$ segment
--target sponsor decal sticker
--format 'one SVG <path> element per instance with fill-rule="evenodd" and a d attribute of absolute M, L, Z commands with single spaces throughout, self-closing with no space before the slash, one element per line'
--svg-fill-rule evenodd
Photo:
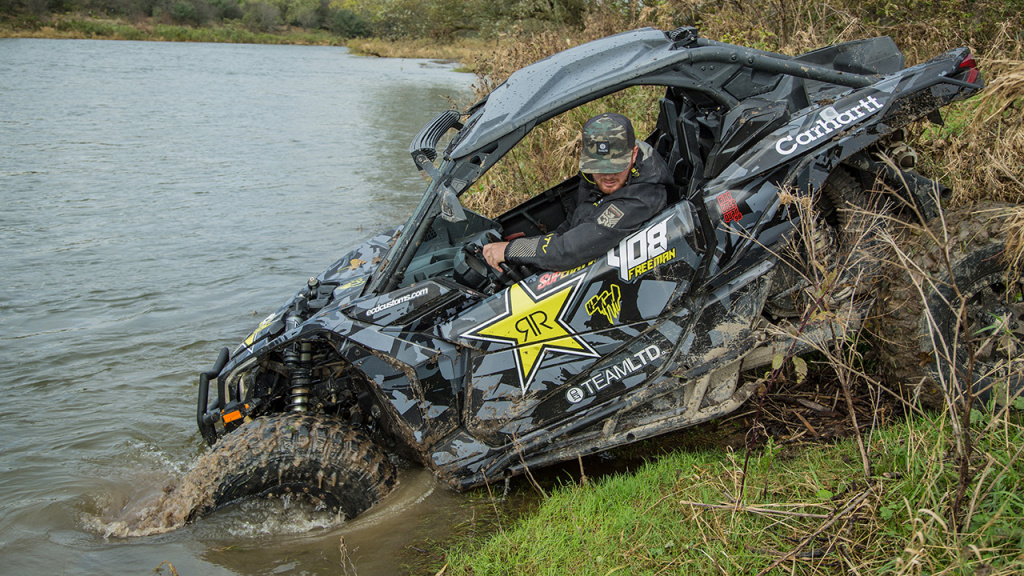
<path fill-rule="evenodd" d="M 811 127 L 795 136 L 788 135 L 778 140 L 775 146 L 777 153 L 784 155 L 791 155 L 801 148 L 812 144 L 882 109 L 884 105 L 871 95 L 863 98 L 854 106 L 842 112 L 837 112 L 834 107 L 828 106 L 821 110 L 817 122 Z"/>
<path fill-rule="evenodd" d="M 566 396 L 567 400 L 571 403 L 577 403 L 583 400 L 586 396 L 585 392 L 581 388 L 577 387 L 572 387 L 566 392 Z"/>
<path fill-rule="evenodd" d="M 371 315 L 375 315 L 380 312 L 387 310 L 393 307 L 410 301 L 428 294 L 428 288 L 424 288 L 394 299 L 370 309 L 367 311 Z"/>
<path fill-rule="evenodd" d="M 543 274 L 539 277 L 537 285 L 537 290 L 542 290 L 550 286 L 563 278 L 565 278 L 593 264 L 596 261 L 592 261 L 567 271 L 549 272 Z"/>
<path fill-rule="evenodd" d="M 666 262 L 672 261 L 676 257 L 675 249 L 668 249 L 667 228 L 668 218 L 637 232 L 623 240 L 617 247 L 611 249 L 607 254 L 607 261 L 608 265 L 619 269 L 619 277 L 624 281 L 630 281 Z"/>
<path fill-rule="evenodd" d="M 264 319 L 258 326 L 243 342 L 243 346 L 247 347 L 251 347 L 258 335 L 273 323 L 280 315 L 276 312 L 275 312 Z"/>
<path fill-rule="evenodd" d="M 612 284 L 609 288 L 594 296 L 586 303 L 586 312 L 592 316 L 595 314 L 600 313 L 606 317 L 610 324 L 615 324 L 621 311 L 621 291 L 618 285 Z"/>
<path fill-rule="evenodd" d="M 623 211 L 613 204 L 607 206 L 603 212 L 598 217 L 596 221 L 599 225 L 610 228 L 614 228 L 624 215 Z"/>
<path fill-rule="evenodd" d="M 662 352 L 658 346 L 652 345 L 623 360 L 619 363 L 595 372 L 593 376 L 579 386 L 570 388 L 566 392 L 566 399 L 571 403 L 577 403 L 605 388 L 611 384 L 637 372 L 661 357 Z"/>
<path fill-rule="evenodd" d="M 475 327 L 465 334 L 466 338 L 512 345 L 520 387 L 525 396 L 546 356 L 554 354 L 564 354 L 587 357 L 599 357 L 598 353 L 581 337 L 573 332 L 564 317 L 581 282 L 578 280 L 543 295 L 536 294 L 522 283 L 514 285 L 506 291 L 504 296 L 505 312 L 495 318 Z"/>
<path fill-rule="evenodd" d="M 354 279 L 339 286 L 338 289 L 342 290 L 359 286 L 364 285 L 367 279 L 367 276 L 363 276 L 358 278 Z"/>
<path fill-rule="evenodd" d="M 727 223 L 734 221 L 738 221 L 742 219 L 742 215 L 735 200 L 730 191 L 727 191 L 715 198 L 723 215 L 723 220 Z"/>

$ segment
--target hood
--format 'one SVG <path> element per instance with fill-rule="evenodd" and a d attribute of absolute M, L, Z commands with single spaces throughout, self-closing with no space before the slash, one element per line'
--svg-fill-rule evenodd
<path fill-rule="evenodd" d="M 229 367 L 253 355 L 273 341 L 285 331 L 285 314 L 297 305 L 305 311 L 316 314 L 342 307 L 359 298 L 372 275 L 401 228 L 395 228 L 377 234 L 343 256 L 319 275 L 310 279 L 306 289 L 301 290 L 265 319 L 259 325 L 232 353 Z"/>

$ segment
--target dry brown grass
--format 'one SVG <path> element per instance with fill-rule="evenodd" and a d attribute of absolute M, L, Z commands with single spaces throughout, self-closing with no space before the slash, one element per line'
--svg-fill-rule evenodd
<path fill-rule="evenodd" d="M 948 120 L 947 127 L 940 129 L 926 129 L 914 144 L 923 157 L 922 170 L 939 179 L 953 190 L 953 205 L 988 199 L 1018 203 L 1024 200 L 1024 61 L 1008 59 L 982 59 L 980 65 L 989 82 L 985 92 L 976 100 L 955 106 L 944 112 Z"/>
<path fill-rule="evenodd" d="M 1007 35 L 1015 42 L 1020 43 L 1022 16 L 1009 2 L 998 0 L 983 0 L 972 4 L 972 13 L 965 12 L 959 4 L 942 0 L 927 2 L 908 1 L 903 3 L 895 3 L 884 0 L 721 0 L 717 2 L 706 2 L 699 0 L 675 0 L 674 4 L 683 9 L 689 8 L 695 15 L 692 19 L 699 22 L 703 33 L 708 37 L 788 54 L 796 54 L 830 44 L 858 38 L 886 35 L 892 37 L 901 48 L 910 63 L 920 62 L 946 49 L 968 45 L 981 52 L 986 52 L 1003 42 Z"/>
<path fill-rule="evenodd" d="M 1011 280 L 1021 280 L 1024 276 L 1024 207 L 1018 205 L 1014 211 L 1007 220 L 1007 245 L 1006 243 L 1007 262 L 1009 266 L 1009 276 Z"/>
<path fill-rule="evenodd" d="M 449 43 L 443 43 L 429 39 L 410 39 L 399 41 L 394 41 L 378 38 L 358 38 L 347 40 L 346 45 L 353 54 L 394 58 L 424 58 L 457 61 L 468 67 L 483 53 L 491 53 L 500 51 L 507 38 L 485 39 L 481 38 L 461 38 Z"/>
<path fill-rule="evenodd" d="M 469 209 L 489 217 L 495 217 L 502 214 L 512 208 L 529 199 L 530 195 L 524 191 L 512 191 L 502 190 L 491 184 L 474 193 L 463 198 L 463 203 Z"/>

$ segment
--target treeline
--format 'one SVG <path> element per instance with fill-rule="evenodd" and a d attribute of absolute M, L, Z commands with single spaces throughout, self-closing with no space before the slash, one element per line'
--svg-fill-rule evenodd
<path fill-rule="evenodd" d="M 549 26 L 581 27 L 587 13 L 596 9 L 627 10 L 631 4 L 623 2 L 596 0 L 0 0 L 0 19 L 25 23 L 42 22 L 67 14 L 117 18 L 133 21 L 152 19 L 160 23 L 200 26 L 239 22 L 251 30 L 265 32 L 285 26 L 327 30 L 348 38 L 373 36 L 386 39 L 415 38 L 453 39 L 465 35 L 495 35 L 514 25 L 519 30 Z"/>
<path fill-rule="evenodd" d="M 592 0 L 0 0 L 0 23 L 15 29 L 39 27 L 60 21 L 88 18 L 108 18 L 135 23 L 171 24 L 195 27 L 224 25 L 241 26 L 255 32 L 276 32 L 286 26 L 312 30 L 327 30 L 343 38 L 420 39 L 448 41 L 464 37 L 526 37 L 553 29 L 574 38 L 598 20 L 603 30 L 619 31 L 652 22 L 666 29 L 681 25 L 699 25 L 703 30 L 720 32 L 718 39 L 765 48 L 790 44 L 808 34 L 808 26 L 836 38 L 858 32 L 908 33 L 904 41 L 957 39 L 957 43 L 985 47 L 993 44 L 1001 34 L 1019 42 L 1024 0 L 842 0 Z"/>

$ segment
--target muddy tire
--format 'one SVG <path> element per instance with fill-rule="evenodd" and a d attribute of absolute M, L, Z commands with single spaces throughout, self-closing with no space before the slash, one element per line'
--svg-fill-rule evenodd
<path fill-rule="evenodd" d="M 823 184 L 818 202 L 821 216 L 832 226 L 841 230 L 855 222 L 855 214 L 851 213 L 851 206 L 859 208 L 867 208 L 869 204 L 868 195 L 861 184 L 854 175 L 844 168 L 837 168 L 829 176 Z"/>
<path fill-rule="evenodd" d="M 396 470 L 386 456 L 369 437 L 339 420 L 321 416 L 292 413 L 258 418 L 221 439 L 190 474 L 202 478 L 201 484 L 209 495 L 190 513 L 193 520 L 218 508 L 242 499 L 258 496 L 305 495 L 335 512 L 342 512 L 349 519 L 358 515 L 391 491 L 396 481 Z"/>
<path fill-rule="evenodd" d="M 989 202 L 945 213 L 946 233 L 950 239 L 948 266 L 940 243 L 920 230 L 907 232 L 904 248 L 921 274 L 911 275 L 904 270 L 895 270 L 880 289 L 875 318 L 871 325 L 883 374 L 907 396 L 928 407 L 941 408 L 948 397 L 963 399 L 969 381 L 977 401 L 1002 403 L 1022 388 L 1024 332 L 1024 287 L 1019 280 L 1007 281 L 1005 261 L 1005 217 L 997 216 L 1011 205 Z M 943 238 L 942 221 L 928 224 L 935 238 Z M 962 322 L 959 313 L 962 307 L 966 313 Z M 924 290 L 915 286 L 914 277 Z"/>
<path fill-rule="evenodd" d="M 815 201 L 815 207 L 818 220 L 815 226 L 817 233 L 809 242 L 813 244 L 813 256 L 809 256 L 808 239 L 801 239 L 798 234 L 785 251 L 773 278 L 772 295 L 766 305 L 768 312 L 778 317 L 795 317 L 801 315 L 814 298 L 804 289 L 810 287 L 806 278 L 815 276 L 809 260 L 818 259 L 832 266 L 843 266 L 847 278 L 862 277 L 870 270 L 863 268 L 869 261 L 862 256 L 849 254 L 855 244 L 861 253 L 865 248 L 861 235 L 869 223 L 851 207 L 868 209 L 870 205 L 869 197 L 856 177 L 844 168 L 837 168 L 825 181 Z M 854 286 L 838 286 L 832 296 L 838 300 L 846 300 Z M 871 263 L 872 270 L 878 267 Z"/>

